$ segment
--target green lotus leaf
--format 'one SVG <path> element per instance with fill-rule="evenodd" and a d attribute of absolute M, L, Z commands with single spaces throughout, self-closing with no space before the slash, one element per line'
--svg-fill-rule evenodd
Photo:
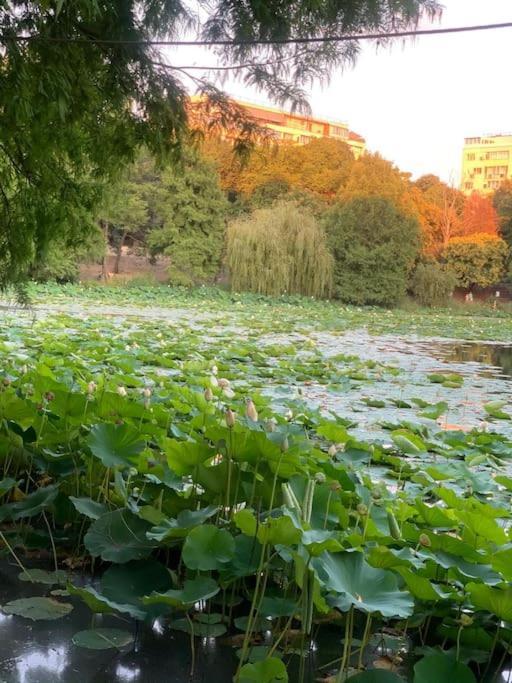
<path fill-rule="evenodd" d="M 132 603 L 124 604 L 117 603 L 109 599 L 90 586 L 85 587 L 81 587 L 68 583 L 66 588 L 70 594 L 79 597 L 89 608 L 94 614 L 114 614 L 117 612 L 129 615 L 136 619 L 144 619 L 146 615 L 146 610 L 142 607 Z"/>
<path fill-rule="evenodd" d="M 134 642 L 134 638 L 132 634 L 126 631 L 114 628 L 97 628 L 81 631 L 75 634 L 72 639 L 73 644 L 79 647 L 93 650 L 122 649 L 130 645 Z"/>
<path fill-rule="evenodd" d="M 148 539 L 164 542 L 168 540 L 172 540 L 185 537 L 191 529 L 202 524 L 217 512 L 218 506 L 211 505 L 198 510 L 184 510 L 179 513 L 176 519 L 172 518 L 164 521 L 151 529 L 147 534 Z"/>
<path fill-rule="evenodd" d="M 271 657 L 257 662 L 245 664 L 241 669 L 239 679 L 240 683 L 287 683 L 289 679 L 284 663 L 279 659 L 275 657 Z"/>
<path fill-rule="evenodd" d="M 406 454 L 413 455 L 426 452 L 427 448 L 422 439 L 412 432 L 406 429 L 399 429 L 393 431 L 391 434 L 391 438 L 400 451 Z"/>
<path fill-rule="evenodd" d="M 508 622 L 512 622 L 512 588 L 494 588 L 480 583 L 473 582 L 466 584 L 466 589 L 473 605 L 476 609 L 487 611 Z"/>
<path fill-rule="evenodd" d="M 2 611 L 6 614 L 10 614 L 20 616 L 34 621 L 45 620 L 55 620 L 63 617 L 69 614 L 73 609 L 72 604 L 60 602 L 51 598 L 45 597 L 33 597 L 29 598 L 23 598 L 11 601 L 2 606 Z"/>
<path fill-rule="evenodd" d="M 501 409 L 506 405 L 507 405 L 507 401 L 496 400 L 498 401 L 492 401 L 487 403 L 483 406 L 485 411 L 488 416 L 497 419 L 506 420 L 510 420 L 512 417 Z"/>
<path fill-rule="evenodd" d="M 469 667 L 446 654 L 442 653 L 435 653 L 426 656 L 416 663 L 414 670 L 414 683 L 454 683 L 476 683 L 476 679 Z"/>
<path fill-rule="evenodd" d="M 148 556 L 156 544 L 145 536 L 152 526 L 124 508 L 104 514 L 92 523 L 84 538 L 84 545 L 93 557 L 100 556 L 103 560 L 118 563 L 123 563 L 131 560 L 144 558 Z"/>
<path fill-rule="evenodd" d="M 124 423 L 119 425 L 110 423 L 102 423 L 93 426 L 87 440 L 87 444 L 94 456 L 100 460 L 105 467 L 113 467 L 120 466 L 127 467 L 135 465 L 139 455 L 145 447 L 145 443 L 140 437 L 140 433 L 135 428 L 128 424 Z"/>
<path fill-rule="evenodd" d="M 39 583 L 50 586 L 58 584 L 65 585 L 67 580 L 67 574 L 64 570 L 48 571 L 36 568 L 31 569 L 21 572 L 18 577 L 21 581 L 35 583 Z"/>
<path fill-rule="evenodd" d="M 97 519 L 108 511 L 108 507 L 101 503 L 94 501 L 90 498 L 80 498 L 69 496 L 69 499 L 72 503 L 77 511 L 91 519 L 95 520 Z"/>
<path fill-rule="evenodd" d="M 0 507 L 0 520 L 16 520 L 31 517 L 39 514 L 54 502 L 58 493 L 58 485 L 50 485 L 52 486 L 42 487 L 30 494 L 20 501 L 13 503 L 6 504 Z"/>
<path fill-rule="evenodd" d="M 391 572 L 371 567 L 363 558 L 363 554 L 358 552 L 330 553 L 326 552 L 311 562 L 323 587 L 324 592 L 330 595 L 332 604 L 342 611 L 346 611 L 352 606 L 361 611 L 372 613 L 379 613 L 386 617 L 409 617 L 413 611 L 413 601 L 409 593 L 399 590 L 396 576 Z"/>
<path fill-rule="evenodd" d="M 234 555 L 235 545 L 233 537 L 227 530 L 220 529 L 213 525 L 204 524 L 204 525 L 196 527 L 189 533 L 185 541 L 182 552 L 182 559 L 184 563 L 189 569 L 196 570 L 205 571 L 217 569 L 229 562 Z"/>
<path fill-rule="evenodd" d="M 197 637 L 205 637 L 214 638 L 219 637 L 225 634 L 227 630 L 225 624 L 219 623 L 203 623 L 197 620 L 189 620 L 185 618 L 182 618 L 171 621 L 169 625 L 171 629 L 182 631 L 189 634 L 192 634 Z"/>
<path fill-rule="evenodd" d="M 163 593 L 153 593 L 142 598 L 142 602 L 146 605 L 161 603 L 174 607 L 187 607 L 201 601 L 205 601 L 213 597 L 218 593 L 220 589 L 217 583 L 212 579 L 208 577 L 201 577 L 194 579 L 186 580 L 182 589 L 171 589 Z"/>

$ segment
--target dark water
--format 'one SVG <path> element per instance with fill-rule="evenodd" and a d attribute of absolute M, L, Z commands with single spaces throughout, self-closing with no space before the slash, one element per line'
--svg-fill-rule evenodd
<path fill-rule="evenodd" d="M 504 376 L 512 377 L 512 345 L 507 345 L 470 342 L 472 343 L 448 343 L 443 345 L 444 349 L 440 349 L 444 360 L 448 362 L 465 363 L 477 363 L 499 369 Z"/>
<path fill-rule="evenodd" d="M 55 621 L 32 621 L 20 617 L 0 614 L 0 683 L 231 683 L 237 665 L 236 648 L 222 638 L 196 638 L 194 642 L 195 654 L 195 671 L 191 675 L 192 661 L 190 636 L 170 629 L 164 620 L 156 620 L 146 624 L 139 624 L 130 618 L 120 619 L 105 615 L 96 617 L 95 625 L 129 630 L 135 637 L 135 643 L 123 651 L 111 650 L 102 651 L 82 649 L 71 643 L 74 633 L 92 627 L 92 615 L 88 608 L 73 598 L 58 598 L 74 605 L 73 611 L 65 617 Z M 11 600 L 25 597 L 50 595 L 48 586 L 18 581 L 19 568 L 8 560 L 1 560 L 0 565 L 0 605 Z M 314 683 L 318 674 L 318 667 L 339 657 L 341 653 L 341 631 L 329 629 L 322 636 L 322 648 L 314 646 L 303 662 L 305 672 L 304 683 Z M 287 661 L 291 681 L 299 681 L 300 657 L 293 656 Z"/>

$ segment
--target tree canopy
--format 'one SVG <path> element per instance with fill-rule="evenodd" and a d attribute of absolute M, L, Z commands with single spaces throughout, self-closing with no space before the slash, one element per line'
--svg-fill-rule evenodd
<path fill-rule="evenodd" d="M 377 197 L 357 197 L 341 205 L 335 206 L 326 214 L 325 223 L 328 240 L 334 259 L 334 290 L 337 297 L 345 302 L 359 304 L 394 305 L 406 294 L 408 276 L 420 249 L 420 235 L 418 221 L 387 198 Z"/>
<path fill-rule="evenodd" d="M 437 0 L 353 0 L 312 3 L 300 0 L 284 3 L 279 0 L 220 0 L 185 3 L 178 0 L 44 0 L 0 0 L 0 284 L 22 278 L 29 264 L 44 252 L 51 240 L 80 233 L 90 225 L 90 213 L 100 201 L 104 183 L 133 158 L 142 143 L 161 158 L 179 154 L 187 134 L 186 85 L 194 82 L 209 100 L 217 99 L 218 106 L 209 109 L 210 114 L 230 118 L 229 108 L 211 82 L 187 72 L 180 66 L 165 62 L 150 41 L 156 38 L 177 38 L 187 30 L 203 40 L 228 41 L 213 48 L 224 66 L 241 66 L 232 71 L 250 85 L 265 89 L 274 101 L 295 107 L 305 103 L 303 87 L 314 79 L 327 76 L 331 69 L 356 58 L 358 41 L 313 44 L 258 42 L 404 28 L 414 25 L 423 14 L 431 17 L 441 10 Z M 246 124 L 241 130 L 246 137 L 252 129 Z"/>
<path fill-rule="evenodd" d="M 455 276 L 459 286 L 471 288 L 475 286 L 486 287 L 499 283 L 505 274 L 510 251 L 505 241 L 495 235 L 483 233 L 460 237 L 456 237 L 450 240 L 443 253 L 443 259 L 449 269 Z"/>

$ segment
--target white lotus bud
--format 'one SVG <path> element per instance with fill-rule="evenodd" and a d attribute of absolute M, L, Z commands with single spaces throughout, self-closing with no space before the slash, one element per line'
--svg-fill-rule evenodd
<path fill-rule="evenodd" d="M 218 387 L 219 385 L 218 381 L 215 375 L 212 374 L 210 377 L 210 385 L 213 387 Z"/>
<path fill-rule="evenodd" d="M 152 393 L 152 389 L 149 387 L 144 387 L 143 392 L 142 391 L 144 398 L 148 399 L 151 397 Z"/>
<path fill-rule="evenodd" d="M 253 401 L 249 398 L 246 402 L 246 416 L 253 421 L 256 422 L 258 421 L 258 413 L 255 405 Z"/>
<path fill-rule="evenodd" d="M 337 446 L 334 444 L 333 444 L 329 447 L 328 451 L 328 455 L 331 457 L 335 457 L 338 451 Z"/>
<path fill-rule="evenodd" d="M 234 398 L 235 394 L 235 392 L 230 387 L 226 387 L 228 388 L 223 389 L 223 394 L 226 398 L 230 399 Z"/>
<path fill-rule="evenodd" d="M 271 433 L 275 431 L 276 430 L 277 422 L 275 418 L 271 418 L 267 420 L 266 419 L 265 426 L 266 431 Z"/>
<path fill-rule="evenodd" d="M 236 419 L 235 414 L 229 407 L 226 411 L 225 416 L 226 424 L 230 429 L 234 426 Z"/>
<path fill-rule="evenodd" d="M 293 413 L 291 409 L 287 409 L 289 410 L 285 413 L 285 418 L 289 421 L 291 421 L 293 417 Z"/>
<path fill-rule="evenodd" d="M 217 375 L 218 373 L 218 367 L 215 365 L 213 365 L 211 369 L 211 371 L 213 375 Z"/>
<path fill-rule="evenodd" d="M 205 400 L 209 402 L 213 400 L 214 396 L 211 388 L 209 387 L 207 387 L 204 391 L 204 396 Z"/>
<path fill-rule="evenodd" d="M 22 374 L 24 375 L 28 373 L 28 367 L 25 363 L 20 369 Z"/>
<path fill-rule="evenodd" d="M 124 386 L 118 386 L 117 388 L 117 392 L 121 397 L 125 397 L 129 394 Z"/>
<path fill-rule="evenodd" d="M 218 386 L 223 389 L 227 388 L 230 386 L 230 382 L 228 379 L 224 378 L 219 378 L 218 381 Z"/>
<path fill-rule="evenodd" d="M 93 396 L 91 395 L 94 394 L 97 388 L 97 384 L 93 381 L 92 381 L 88 383 L 87 388 L 87 392 L 89 396 Z"/>

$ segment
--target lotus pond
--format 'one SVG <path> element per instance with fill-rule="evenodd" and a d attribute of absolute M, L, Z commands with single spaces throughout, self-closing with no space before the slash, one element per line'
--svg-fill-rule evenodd
<path fill-rule="evenodd" d="M 300 300 L 270 300 L 205 292 L 192 294 L 157 288 L 125 290 L 44 287 L 32 290 L 35 308 L 26 312 L 6 305 L 0 313 L 0 680 L 12 683 L 95 681 L 194 681 L 260 683 L 328 681 L 332 683 L 472 683 L 510 680 L 512 644 L 512 421 L 511 318 L 498 310 L 479 315 L 366 310 Z"/>

